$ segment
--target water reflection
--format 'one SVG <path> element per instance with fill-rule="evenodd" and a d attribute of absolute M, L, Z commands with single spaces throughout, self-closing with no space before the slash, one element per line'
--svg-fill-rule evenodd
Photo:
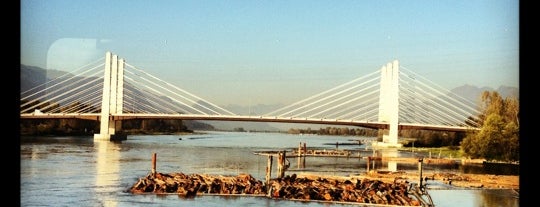
<path fill-rule="evenodd" d="M 389 158 L 395 158 L 399 157 L 399 156 L 397 148 L 388 148 L 390 149 L 379 150 L 380 152 L 380 157 Z M 397 171 L 397 162 L 392 160 L 387 162 L 388 171 L 394 172 Z"/>
<path fill-rule="evenodd" d="M 298 156 L 297 159 L 297 168 L 299 169 L 303 169 L 307 166 L 305 166 L 306 162 L 304 161 L 306 161 L 306 157 L 304 156 Z"/>
<path fill-rule="evenodd" d="M 110 196 L 110 191 L 111 187 L 119 186 L 120 168 L 119 164 L 120 156 L 120 147 L 118 143 L 107 141 L 95 141 L 94 146 L 96 153 L 97 158 L 96 167 L 96 186 L 95 190 L 98 198 L 97 199 L 101 201 L 102 205 L 106 207 L 116 207 L 118 203 L 114 197 Z"/>
<path fill-rule="evenodd" d="M 484 174 L 505 175 L 519 175 L 519 165 L 514 164 L 494 163 L 485 163 L 483 164 L 474 164 L 460 165 L 459 167 L 459 171 L 463 173 L 478 174 Z"/>
<path fill-rule="evenodd" d="M 512 190 L 484 190 L 479 192 L 480 194 L 478 205 L 493 206 L 493 207 L 498 206 L 502 207 L 519 206 L 519 200 L 516 192 Z M 508 199 L 509 196 L 515 198 L 513 199 Z M 511 195 L 515 195 L 516 196 L 511 196 Z M 507 192 L 510 191 L 512 192 Z"/>
<path fill-rule="evenodd" d="M 483 206 L 492 207 L 519 207 L 519 198 L 515 197 L 512 197 L 512 190 L 502 189 L 495 189 L 473 190 L 461 190 L 457 189 L 449 190 L 433 190 L 432 188 L 429 192 L 434 202 L 436 207 L 453 207 L 458 206 L 485 207 Z"/>

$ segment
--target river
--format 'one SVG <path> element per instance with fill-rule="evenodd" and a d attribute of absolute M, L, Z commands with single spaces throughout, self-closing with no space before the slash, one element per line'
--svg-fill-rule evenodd
<path fill-rule="evenodd" d="M 229 206 L 352 206 L 347 204 L 340 204 L 278 200 L 261 197 L 235 196 L 198 196 L 194 198 L 185 198 L 174 195 L 134 195 L 127 191 L 138 179 L 147 175 L 151 170 L 152 153 L 157 153 L 156 171 L 164 173 L 181 172 L 186 174 L 197 173 L 228 175 L 236 175 L 240 173 L 248 173 L 260 180 L 264 180 L 267 161 L 265 156 L 255 155 L 254 152 L 263 151 L 289 150 L 298 147 L 299 143 L 306 143 L 308 148 L 332 149 L 337 147 L 331 143 L 347 143 L 355 139 L 371 140 L 374 138 L 304 135 L 295 135 L 275 133 L 207 132 L 201 134 L 179 135 L 130 135 L 127 140 L 120 142 L 94 141 L 92 137 L 21 137 L 21 145 L 20 200 L 21 206 L 104 206 L 109 207 L 132 206 L 214 206 L 218 207 Z M 481 189 L 470 189 L 428 188 L 428 191 L 437 207 L 457 206 L 462 207 L 519 207 L 519 199 L 512 190 L 497 189 L 493 190 Z M 366 173 L 366 160 L 357 158 L 307 157 L 303 166 L 293 158 L 289 158 L 291 165 L 286 174 L 310 172 L 331 175 L 346 175 Z M 445 171 L 457 173 L 469 168 L 458 166 L 443 167 L 427 166 L 426 171 Z M 361 153 L 368 154 L 373 152 L 365 149 L 365 145 L 338 145 L 339 149 L 357 150 Z M 395 167 L 399 170 L 414 170 L 416 165 L 398 163 Z M 378 168 L 385 168 L 388 164 L 380 162 Z M 428 187 L 443 185 L 438 183 L 428 183 Z M 405 153 L 398 152 L 399 156 L 410 156 Z"/>

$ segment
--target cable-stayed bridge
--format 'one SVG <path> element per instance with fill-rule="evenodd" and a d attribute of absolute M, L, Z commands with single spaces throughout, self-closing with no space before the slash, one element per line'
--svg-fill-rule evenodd
<path fill-rule="evenodd" d="M 400 65 L 397 60 L 388 63 L 373 72 L 266 114 L 258 115 L 238 115 L 148 73 L 128 63 L 108 51 L 105 57 L 81 67 L 73 72 L 53 79 L 44 84 L 21 93 L 21 119 L 35 119 L 66 118 L 87 119 L 100 121 L 100 133 L 94 135 L 94 140 L 107 140 L 114 139 L 121 127 L 122 120 L 131 119 L 171 119 L 269 122 L 298 123 L 357 126 L 385 130 L 381 145 L 390 146 L 398 146 L 398 129 L 419 129 L 453 131 L 462 131 L 477 129 L 478 113 L 477 104 L 456 95 Z"/>

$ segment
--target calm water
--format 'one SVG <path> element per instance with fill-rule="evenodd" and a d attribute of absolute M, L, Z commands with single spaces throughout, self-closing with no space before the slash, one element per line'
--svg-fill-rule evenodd
<path fill-rule="evenodd" d="M 264 180 L 267 157 L 253 154 L 258 151 L 288 150 L 298 147 L 299 143 L 306 143 L 308 148 L 313 147 L 331 149 L 335 149 L 335 142 L 350 143 L 352 139 L 361 139 L 356 137 L 322 136 L 307 136 L 269 133 L 249 133 L 207 132 L 207 134 L 189 135 L 158 135 L 128 136 L 128 140 L 118 143 L 103 141 L 94 141 L 92 137 L 21 137 L 21 206 L 184 206 L 309 206 L 350 206 L 352 205 L 275 200 L 262 197 L 218 196 L 200 196 L 188 199 L 173 195 L 164 196 L 152 195 L 133 195 L 126 191 L 140 178 L 150 173 L 152 153 L 157 153 L 157 171 L 165 173 L 182 172 L 186 174 L 195 173 L 234 175 L 241 173 L 248 173 L 260 180 Z M 511 190 L 468 190 L 456 189 L 448 190 L 447 186 L 439 183 L 431 183 L 427 185 L 441 188 L 428 190 L 437 207 L 455 206 L 466 207 L 488 206 L 493 207 L 519 207 L 519 201 Z M 336 175 L 358 175 L 366 172 L 366 161 L 358 158 L 320 158 L 308 157 L 305 161 L 305 166 L 301 167 L 295 158 L 288 158 L 291 164 L 288 174 L 305 172 Z M 461 166 L 444 166 L 424 165 L 426 173 L 434 171 L 460 172 L 468 169 Z M 357 150 L 360 155 L 370 155 L 374 152 L 357 145 L 340 145 L 339 149 Z M 397 163 L 397 170 L 413 171 L 417 169 L 417 164 L 403 164 Z M 388 167 L 388 163 L 376 163 L 376 168 L 384 169 Z M 405 153 L 395 152 L 402 156 L 410 156 Z M 276 172 L 275 163 L 272 171 Z"/>

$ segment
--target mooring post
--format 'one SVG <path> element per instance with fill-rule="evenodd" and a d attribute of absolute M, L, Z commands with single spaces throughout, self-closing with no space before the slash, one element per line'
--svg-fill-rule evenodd
<path fill-rule="evenodd" d="M 371 156 L 368 156 L 367 159 L 367 169 L 366 170 L 368 174 L 370 170 L 370 168 Z"/>
<path fill-rule="evenodd" d="M 300 157 L 302 156 L 302 142 L 299 143 L 299 144 L 297 156 Z"/>
<path fill-rule="evenodd" d="M 156 155 L 157 157 L 156 153 L 153 153 L 152 156 L 152 167 L 151 172 L 154 177 L 156 173 L 156 158 L 157 160 Z"/>
<path fill-rule="evenodd" d="M 277 165 L 278 171 L 278 178 L 282 178 L 283 170 L 283 155 L 281 151 L 279 152 L 278 153 L 278 167 Z"/>
<path fill-rule="evenodd" d="M 303 144 L 303 154 L 305 157 L 307 153 L 307 149 L 305 141 Z"/>
<path fill-rule="evenodd" d="M 270 183 L 272 167 L 273 157 L 272 155 L 268 155 L 268 158 L 266 170 L 266 184 L 268 187 Z"/>
<path fill-rule="evenodd" d="M 424 191 L 423 190 L 423 186 L 422 181 L 423 181 L 422 176 L 422 171 L 423 165 L 422 167 L 423 162 L 423 158 L 419 158 L 418 162 L 419 178 L 419 186 L 420 190 Z"/>
<path fill-rule="evenodd" d="M 300 155 L 300 156 L 297 157 L 297 164 L 298 162 L 297 167 L 298 169 L 303 168 L 305 168 L 305 156 Z"/>
<path fill-rule="evenodd" d="M 300 143 L 299 150 L 301 153 L 299 153 L 298 162 L 298 168 L 305 168 L 305 158 L 307 151 L 306 147 L 306 143 L 304 142 L 302 146 L 302 143 Z"/>
<path fill-rule="evenodd" d="M 280 151 L 278 155 L 278 178 L 283 178 L 285 173 L 286 167 L 285 168 L 286 155 L 286 151 Z"/>

